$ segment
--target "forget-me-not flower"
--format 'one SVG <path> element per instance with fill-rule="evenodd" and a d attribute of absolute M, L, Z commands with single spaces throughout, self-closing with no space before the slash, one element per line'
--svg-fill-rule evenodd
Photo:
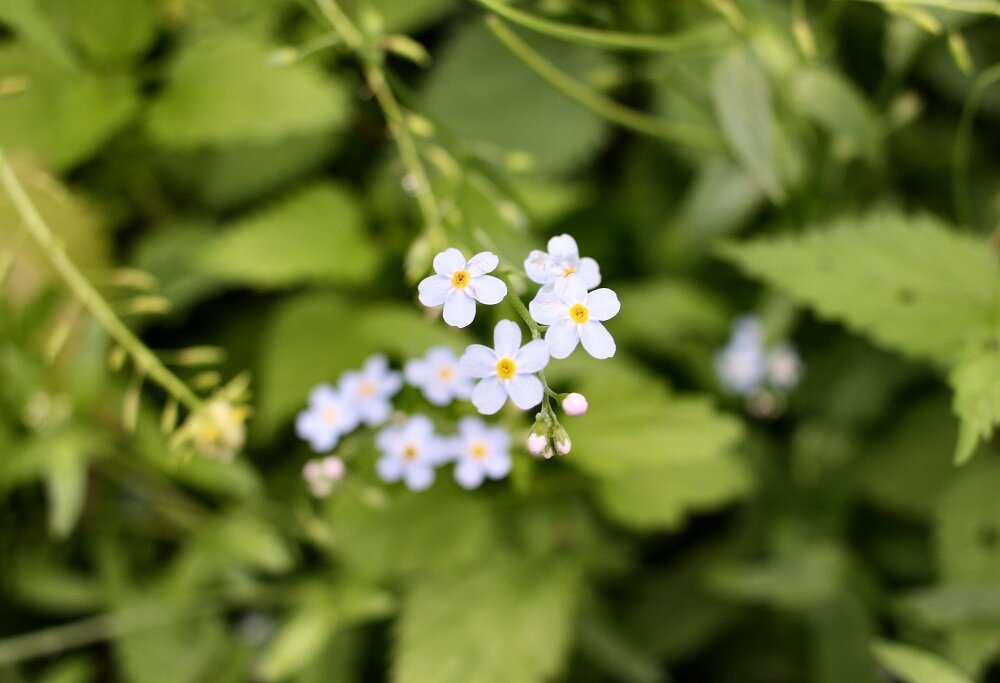
<path fill-rule="evenodd" d="M 522 409 L 530 409 L 542 402 L 543 386 L 535 374 L 544 368 L 549 360 L 548 346 L 544 340 L 534 340 L 521 347 L 522 332 L 517 324 L 509 320 L 501 320 L 494 329 L 494 349 L 478 344 L 470 345 L 460 359 L 460 365 L 470 376 L 481 379 L 471 395 L 472 402 L 481 414 L 495 414 L 506 403 L 508 396 L 515 405 Z"/>
<path fill-rule="evenodd" d="M 420 389 L 427 400 L 434 405 L 445 406 L 455 399 L 466 400 L 470 398 L 473 387 L 472 379 L 461 368 L 456 355 L 453 350 L 445 346 L 431 347 L 424 357 L 410 360 L 405 364 L 404 371 L 407 382 L 411 385 Z"/>
<path fill-rule="evenodd" d="M 387 358 L 379 353 L 366 359 L 360 371 L 348 371 L 343 374 L 339 383 L 340 393 L 344 400 L 350 403 L 359 421 L 368 426 L 377 426 L 385 422 L 390 416 L 392 409 L 391 398 L 402 388 L 402 379 L 400 373 L 390 370 Z"/>
<path fill-rule="evenodd" d="M 512 469 L 512 460 L 509 451 L 511 444 L 510 434 L 503 428 L 489 426 L 480 419 L 472 417 L 465 417 L 458 422 L 458 434 L 451 439 L 452 453 L 456 463 L 454 473 L 457 483 L 465 489 L 474 489 L 479 487 L 486 478 L 497 480 L 507 476 Z"/>
<path fill-rule="evenodd" d="M 580 342 L 591 356 L 600 359 L 611 358 L 617 349 L 614 340 L 602 323 L 616 315 L 620 309 L 620 303 L 616 294 L 608 288 L 601 288 L 588 293 L 584 282 L 577 278 L 563 278 L 555 282 L 551 295 L 539 295 L 530 305 L 531 315 L 538 323 L 549 326 L 545 336 L 552 357 L 559 359 L 567 358 Z"/>
<path fill-rule="evenodd" d="M 447 461 L 449 454 L 449 443 L 435 434 L 433 424 L 428 417 L 421 415 L 414 415 L 401 425 L 384 427 L 376 436 L 376 444 L 383 456 L 376 462 L 376 470 L 380 478 L 387 483 L 392 483 L 402 480 L 409 489 L 416 491 L 427 489 L 435 481 L 435 468 Z"/>
<path fill-rule="evenodd" d="M 328 384 L 320 384 L 309 393 L 308 407 L 297 415 L 295 426 L 297 435 L 309 443 L 313 450 L 320 453 L 328 452 L 335 447 L 341 436 L 353 430 L 358 425 L 358 416 L 350 402 L 346 401 L 336 389 Z"/>
<path fill-rule="evenodd" d="M 425 306 L 431 307 L 444 304 L 443 317 L 447 324 L 460 328 L 468 326 L 475 318 L 476 302 L 491 305 L 499 303 L 507 294 L 507 287 L 500 279 L 488 274 L 497 268 L 499 260 L 495 254 L 488 252 L 478 253 L 467 261 L 461 251 L 455 248 L 450 248 L 434 256 L 433 265 L 436 274 L 423 279 L 418 286 L 419 300 Z"/>

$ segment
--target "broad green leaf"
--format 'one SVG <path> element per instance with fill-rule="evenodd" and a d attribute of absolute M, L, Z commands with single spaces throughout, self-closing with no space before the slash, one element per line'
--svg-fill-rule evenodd
<path fill-rule="evenodd" d="M 244 565 L 270 573 L 281 573 L 291 568 L 294 563 L 292 552 L 284 538 L 274 526 L 254 516 L 249 511 L 233 511 L 224 514 L 206 524 L 200 533 L 200 552 L 221 566 Z"/>
<path fill-rule="evenodd" d="M 11 593 L 19 603 L 27 605 L 44 613 L 59 615 L 72 615 L 88 613 L 102 608 L 107 596 L 98 579 L 59 562 L 57 558 L 45 553 L 24 551 L 17 559 L 12 574 Z"/>
<path fill-rule="evenodd" d="M 170 300 L 172 313 L 182 313 L 203 299 L 215 293 L 224 286 L 219 276 L 200 267 L 199 261 L 212 247 L 216 234 L 207 220 L 187 220 L 159 225 L 145 233 L 136 243 L 131 260 L 133 266 L 153 276 L 158 282 L 158 294 Z"/>
<path fill-rule="evenodd" d="M 987 243 L 953 231 L 937 219 L 927 216 L 907 216 L 895 211 L 880 211 L 857 218 L 843 218 L 800 235 L 764 238 L 747 243 L 726 245 L 722 253 L 749 273 L 815 309 L 821 317 L 839 321 L 888 348 L 915 358 L 947 365 L 954 362 L 967 341 L 977 339 L 991 329 L 1000 276 L 997 260 Z"/>
<path fill-rule="evenodd" d="M 878 640 L 871 644 L 872 653 L 882 666 L 905 683 L 972 683 L 972 679 L 968 677 L 949 662 L 935 654 L 912 646 Z"/>
<path fill-rule="evenodd" d="M 1000 463 L 994 458 L 981 458 L 956 473 L 940 498 L 934 515 L 934 529 L 935 551 L 941 576 L 948 581 L 969 582 L 992 582 L 1000 575 L 1000 496 L 996 495 L 1000 484 Z"/>
<path fill-rule="evenodd" d="M 97 667 L 93 659 L 81 656 L 68 658 L 54 663 L 46 669 L 44 675 L 36 679 L 36 683 L 89 683 L 94 680 L 97 672 Z"/>
<path fill-rule="evenodd" d="M 347 95 L 340 83 L 325 76 L 312 63 L 300 62 L 285 66 L 277 66 L 270 63 L 272 47 L 253 38 L 232 33 L 185 45 L 172 67 L 167 87 L 150 108 L 148 120 L 149 130 L 155 141 L 166 147 L 187 148 L 273 141 L 292 135 L 332 129 L 343 122 L 347 113 Z"/>
<path fill-rule="evenodd" d="M 44 55 L 14 41 L 0 47 L 0 72 L 5 78 L 18 79 L 24 88 L 0 97 L 0 143 L 6 152 L 28 152 L 61 169 L 72 167 L 90 158 L 108 138 L 126 123 L 136 109 L 137 99 L 130 79 L 123 75 L 104 78 L 54 62 Z"/>
<path fill-rule="evenodd" d="M 869 641 L 876 633 L 874 617 L 866 603 L 856 594 L 844 591 L 827 602 L 811 609 L 807 617 L 812 642 L 811 659 L 812 680 L 818 683 L 882 683 L 877 666 L 866 646 Z"/>
<path fill-rule="evenodd" d="M 996 629 L 1000 627 L 1000 584 L 994 582 L 984 583 L 945 583 L 908 593 L 898 601 L 899 612 L 909 621 L 914 621 L 922 626 L 938 630 L 956 630 L 965 626 L 976 626 Z"/>
<path fill-rule="evenodd" d="M 299 191 L 257 214 L 236 223 L 210 244 L 202 254 L 198 264 L 200 270 L 230 282 L 261 288 L 280 287 L 307 282 L 362 282 L 371 277 L 377 264 L 377 254 L 373 243 L 367 239 L 357 201 L 347 190 L 335 185 L 318 184 Z"/>
<path fill-rule="evenodd" d="M 694 340 L 702 342 L 724 338 L 729 325 L 729 313 L 719 300 L 702 289 L 685 280 L 660 278 L 644 280 L 639 283 L 615 288 L 621 300 L 629 302 L 614 319 L 615 336 L 618 343 L 660 353 L 668 352 L 680 344 Z M 650 324 L 650 314 L 656 311 L 656 324 Z"/>
<path fill-rule="evenodd" d="M 164 603 L 161 608 L 162 624 L 152 628 L 134 629 L 113 641 L 115 667 L 121 680 L 131 683 L 175 683 L 204 680 L 210 677 L 220 657 L 232 647 L 226 636 L 226 626 L 219 617 L 198 614 L 204 606 L 186 599 L 181 606 L 177 600 L 162 596 Z"/>
<path fill-rule="evenodd" d="M 495 546 L 490 553 L 483 555 L 481 565 L 470 570 L 425 576 L 413 582 L 404 599 L 398 630 L 394 662 L 395 680 L 399 683 L 539 683 L 553 679 L 559 672 L 570 645 L 579 578 L 574 570 L 556 561 L 527 561 L 506 554 Z"/>
<path fill-rule="evenodd" d="M 862 157 L 870 163 L 877 163 L 881 156 L 881 135 L 878 118 L 868 103 L 848 80 L 835 71 L 824 67 L 812 66 L 796 72 L 790 90 L 792 100 L 799 111 L 815 121 L 833 136 L 834 150 L 842 158 Z"/>
<path fill-rule="evenodd" d="M 156 36 L 157 22 L 157 8 L 154 0 L 77 0 L 61 10 L 66 16 L 66 23 L 72 37 L 92 62 L 101 65 L 116 65 L 140 57 L 151 45 Z"/>
<path fill-rule="evenodd" d="M 439 53 L 426 87 L 424 110 L 458 136 L 475 152 L 500 161 L 508 152 L 527 152 L 541 171 L 561 171 L 590 156 L 603 141 L 603 128 L 600 118 L 555 91 L 507 51 L 479 21 L 461 26 Z M 525 35 L 560 68 L 578 79 L 585 80 L 606 64 L 605 58 L 597 51 Z"/>
<path fill-rule="evenodd" d="M 736 50 L 721 59 L 712 76 L 712 96 L 716 113 L 730 147 L 737 158 L 773 201 L 783 202 L 785 195 L 778 158 L 775 132 L 776 126 L 771 89 L 766 76 L 749 50 Z"/>
<path fill-rule="evenodd" d="M 957 465 L 966 462 L 973 454 L 980 441 L 989 439 L 995 426 L 1000 422 L 1000 351 L 991 345 L 972 349 L 963 356 L 953 370 L 949 378 L 954 391 L 953 409 L 960 421 L 958 440 L 954 458 Z"/>
<path fill-rule="evenodd" d="M 12 28 L 20 40 L 45 53 L 45 56 L 61 66 L 73 69 L 77 64 L 77 60 L 53 26 L 40 9 L 36 0 L 8 0 L 0 5 L 0 22 Z"/>

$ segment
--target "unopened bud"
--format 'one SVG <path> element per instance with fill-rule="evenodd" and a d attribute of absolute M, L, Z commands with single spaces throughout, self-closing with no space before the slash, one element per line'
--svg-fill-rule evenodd
<path fill-rule="evenodd" d="M 562 402 L 562 407 L 568 416 L 580 416 L 587 412 L 589 405 L 585 396 L 579 393 L 574 392 L 567 395 Z"/>
<path fill-rule="evenodd" d="M 563 427 L 557 425 L 553 430 L 552 435 L 553 444 L 556 452 L 561 455 L 567 455 L 571 450 L 572 444 L 569 435 Z"/>
<path fill-rule="evenodd" d="M 534 455 L 542 455 L 548 445 L 548 440 L 544 435 L 532 433 L 528 436 L 527 443 L 527 448 L 530 453 Z"/>

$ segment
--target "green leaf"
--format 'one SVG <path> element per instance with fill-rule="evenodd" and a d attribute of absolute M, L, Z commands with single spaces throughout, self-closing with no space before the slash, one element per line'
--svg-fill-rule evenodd
<path fill-rule="evenodd" d="M 1000 419 L 1000 350 L 992 346 L 975 348 L 966 353 L 952 371 L 949 379 L 954 391 L 953 409 L 960 421 L 959 433 L 954 459 L 956 464 L 962 464 L 972 457 L 979 442 L 989 438 Z"/>
<path fill-rule="evenodd" d="M 77 0 L 64 10 L 72 38 L 80 46 L 91 61 L 101 65 L 115 65 L 135 59 L 148 50 L 156 36 L 157 22 L 157 8 L 151 0 Z"/>
<path fill-rule="evenodd" d="M 865 603 L 859 596 L 851 592 L 843 591 L 824 604 L 818 605 L 810 611 L 807 617 L 812 638 L 811 659 L 813 679 L 817 683 L 883 683 L 877 667 L 866 646 L 876 631 L 873 616 Z"/>
<path fill-rule="evenodd" d="M 51 23 L 40 10 L 36 0 L 8 0 L 0 5 L 0 22 L 9 25 L 20 39 L 45 53 L 46 57 L 63 67 L 71 69 L 78 65 L 75 57 Z"/>
<path fill-rule="evenodd" d="M 300 62 L 285 66 L 275 66 L 269 63 L 272 47 L 249 37 L 231 33 L 186 45 L 173 65 L 166 89 L 153 103 L 149 111 L 148 126 L 154 140 L 167 147 L 187 148 L 252 142 L 262 143 L 293 135 L 334 128 L 343 122 L 347 113 L 348 97 L 340 83 L 325 76 L 312 63 Z"/>
<path fill-rule="evenodd" d="M 972 679 L 968 677 L 953 665 L 935 654 L 912 646 L 878 640 L 871 644 L 872 653 L 883 667 L 906 683 L 972 683 Z"/>
<path fill-rule="evenodd" d="M 954 363 L 967 341 L 977 339 L 991 329 L 1000 276 L 997 260 L 987 243 L 953 231 L 937 219 L 927 216 L 907 216 L 895 211 L 880 211 L 857 218 L 843 218 L 799 236 L 765 238 L 747 243 L 727 245 L 721 252 L 748 272 L 815 309 L 820 316 L 843 323 L 888 348 L 915 358 L 943 364 Z"/>
<path fill-rule="evenodd" d="M 833 137 L 834 149 L 841 158 L 864 157 L 869 163 L 877 163 L 881 157 L 881 135 L 878 118 L 875 113 L 851 82 L 833 70 L 818 66 L 810 66 L 795 73 L 790 90 L 792 100 L 799 111 L 829 131 Z"/>
<path fill-rule="evenodd" d="M 946 9 L 961 12 L 989 15 L 1000 16 L 1000 0 L 864 0 L 864 1 L 878 4 L 936 8 Z"/>
<path fill-rule="evenodd" d="M 770 86 L 765 74 L 749 50 L 736 50 L 721 59 L 712 76 L 712 95 L 716 113 L 725 136 L 736 157 L 773 201 L 781 203 L 785 195 L 777 154 L 775 131 L 776 125 Z"/>
<path fill-rule="evenodd" d="M 37 155 L 49 164 L 62 169 L 72 167 L 91 157 L 105 141 L 131 117 L 136 108 L 137 101 L 131 80 L 124 76 L 104 78 L 51 61 L 48 57 L 15 42 L 0 47 L 0 73 L 6 78 L 22 79 L 24 89 L 0 97 L 0 143 L 6 152 L 25 151 Z"/>
<path fill-rule="evenodd" d="M 275 527 L 245 511 L 233 511 L 222 515 L 205 525 L 200 534 L 200 550 L 207 557 L 211 558 L 223 566 L 244 565 L 270 573 L 281 573 L 291 568 L 294 563 L 291 551 L 286 541 Z"/>
<path fill-rule="evenodd" d="M 132 683 L 174 683 L 203 680 L 208 678 L 219 657 L 233 647 L 226 637 L 226 627 L 219 617 L 198 615 L 199 605 L 192 605 L 190 600 L 184 600 L 180 606 L 176 597 L 161 596 L 164 626 L 134 630 L 113 641 L 116 666 L 120 679 Z"/>
<path fill-rule="evenodd" d="M 235 224 L 209 245 L 197 263 L 200 270 L 230 282 L 262 288 L 284 287 L 305 282 L 359 283 L 373 276 L 378 257 L 374 246 L 365 236 L 362 216 L 356 200 L 347 190 L 331 184 L 317 184 L 302 190 L 257 214 Z"/>
<path fill-rule="evenodd" d="M 993 582 L 1000 573 L 1000 498 L 997 494 L 1000 486 L 1000 463 L 994 458 L 982 458 L 956 473 L 939 500 L 934 517 L 935 552 L 941 576 L 949 581 L 970 582 Z"/>
<path fill-rule="evenodd" d="M 439 20 L 447 14 L 456 10 L 461 5 L 455 0 L 409 0 L 403 3 L 396 0 L 354 0 L 345 4 L 349 6 L 358 4 L 361 8 L 374 10 L 380 16 L 385 32 L 402 33 L 411 33 Z M 356 15 L 361 16 L 362 13 L 355 10 Z"/>
<path fill-rule="evenodd" d="M 718 299 L 690 282 L 679 279 L 660 278 L 644 280 L 637 284 L 627 284 L 616 289 L 620 299 L 629 303 L 614 320 L 615 336 L 619 343 L 661 353 L 667 352 L 686 342 L 716 340 L 724 337 L 728 328 L 730 314 Z M 657 311 L 657 325 L 649 325 L 649 311 Z"/>
<path fill-rule="evenodd" d="M 592 154 L 603 141 L 603 124 L 595 115 L 552 89 L 507 51 L 488 31 L 480 21 L 461 26 L 439 54 L 437 65 L 430 74 L 425 93 L 424 111 L 466 141 L 471 149 L 492 159 L 502 160 L 504 154 L 515 151 L 528 153 L 539 169 L 550 172 L 564 170 Z M 585 80 L 607 63 L 599 52 L 549 40 L 525 36 L 562 70 L 579 80 Z"/>
<path fill-rule="evenodd" d="M 394 666 L 397 683 L 511 683 L 540 683 L 555 678 L 560 671 L 569 647 L 580 576 L 571 568 L 556 561 L 529 561 L 504 554 L 498 547 L 482 558 L 482 565 L 471 570 L 425 576 L 414 582 L 405 597 L 398 629 Z"/>

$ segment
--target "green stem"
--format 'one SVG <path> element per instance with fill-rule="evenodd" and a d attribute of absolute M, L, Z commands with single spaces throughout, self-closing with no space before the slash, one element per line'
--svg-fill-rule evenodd
<path fill-rule="evenodd" d="M 542 339 L 542 331 L 539 325 L 533 320 L 528 309 L 515 291 L 509 279 L 505 277 L 503 279 L 507 286 L 507 299 L 528 327 L 533 339 L 538 340 Z M 550 424 L 558 424 L 558 420 L 551 405 L 550 397 L 560 401 L 563 395 L 559 394 L 551 389 L 544 374 L 544 370 L 540 370 L 537 374 L 543 386 L 544 392 L 542 410 Z"/>
<path fill-rule="evenodd" d="M 908 4 L 919 6 L 932 7 L 966 13 L 1000 16 L 1000 7 L 992 0 L 906 0 Z M 898 0 L 859 0 L 868 3 L 884 5 L 889 5 L 898 2 Z"/>
<path fill-rule="evenodd" d="M 491 15 L 486 18 L 487 26 L 500 41 L 520 60 L 537 75 L 566 96 L 605 118 L 622 126 L 644 134 L 671 142 L 709 151 L 725 151 L 725 144 L 721 135 L 714 130 L 680 122 L 676 122 L 649 115 L 622 105 L 577 82 L 548 61 L 521 39 L 499 18 Z"/>
<path fill-rule="evenodd" d="M 576 26 L 536 16 L 512 7 L 501 0 L 473 0 L 479 4 L 512 22 L 548 36 L 587 46 L 638 51 L 675 52 L 709 46 L 717 45 L 721 42 L 722 34 L 716 25 L 700 27 L 687 32 L 674 35 L 646 35 L 612 31 Z"/>
<path fill-rule="evenodd" d="M 170 371 L 150 349 L 126 326 L 96 289 L 79 270 L 67 254 L 64 246 L 56 237 L 29 197 L 0 150 L 0 182 L 11 199 L 25 226 L 49 262 L 78 299 L 116 341 L 131 357 L 136 367 L 192 411 L 200 410 L 202 402 L 186 384 Z"/>
<path fill-rule="evenodd" d="M 1000 64 L 997 64 L 982 72 L 976 79 L 964 104 L 957 131 L 952 163 L 952 190 L 958 221 L 963 224 L 971 225 L 973 218 L 972 202 L 969 193 L 969 164 L 971 153 L 971 140 L 974 121 L 985 91 L 992 85 L 1000 80 Z"/>

